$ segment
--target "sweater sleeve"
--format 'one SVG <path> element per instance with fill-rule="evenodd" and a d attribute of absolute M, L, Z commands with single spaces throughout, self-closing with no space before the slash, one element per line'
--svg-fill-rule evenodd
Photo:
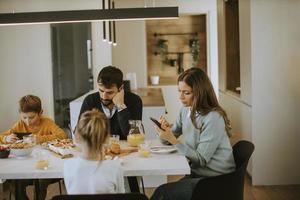
<path fill-rule="evenodd" d="M 175 123 L 172 125 L 172 129 L 171 129 L 175 136 L 178 137 L 182 134 L 182 108 L 180 112 L 180 113 L 177 118 Z"/>
<path fill-rule="evenodd" d="M 21 120 L 17 122 L 11 127 L 11 128 L 4 132 L 0 134 L 0 143 L 6 143 L 5 138 L 7 136 L 15 132 L 27 132 L 27 131 L 23 129 L 25 128 L 22 128 Z"/>
<path fill-rule="evenodd" d="M 216 150 L 222 139 L 225 127 L 224 121 L 222 117 L 218 113 L 214 112 L 211 112 L 204 118 L 200 133 L 200 137 L 198 137 L 198 141 L 195 141 L 196 145 L 196 148 L 193 148 L 182 141 L 179 142 L 176 146 L 180 152 L 184 153 L 188 159 L 190 159 L 194 165 L 199 166 L 206 166 L 206 165 L 210 160 L 215 153 Z"/>
<path fill-rule="evenodd" d="M 66 134 L 65 133 L 59 126 L 55 124 L 55 122 L 50 119 L 47 120 L 50 120 L 46 123 L 46 127 L 48 130 L 46 135 L 46 133 L 38 136 L 38 143 L 42 143 L 48 141 L 50 141 L 56 139 L 63 139 L 67 138 Z"/>

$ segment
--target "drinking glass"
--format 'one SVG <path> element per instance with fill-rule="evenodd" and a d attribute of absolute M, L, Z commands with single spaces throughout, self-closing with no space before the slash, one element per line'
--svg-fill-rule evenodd
<path fill-rule="evenodd" d="M 138 152 L 141 157 L 149 157 L 151 153 L 150 152 L 150 146 L 148 142 L 144 142 L 146 143 L 143 143 L 139 145 L 139 149 Z"/>
<path fill-rule="evenodd" d="M 111 144 L 116 144 L 114 143 L 119 144 L 120 138 L 120 136 L 118 135 L 111 135 L 109 142 L 111 146 Z"/>
<path fill-rule="evenodd" d="M 23 142 L 29 144 L 36 145 L 36 135 L 30 134 L 32 135 L 29 135 L 23 136 Z"/>
<path fill-rule="evenodd" d="M 42 170 L 46 170 L 48 169 L 50 164 L 49 159 L 49 152 L 45 150 L 41 150 L 37 152 L 36 152 L 35 156 L 36 158 L 36 162 L 35 167 L 38 169 Z"/>

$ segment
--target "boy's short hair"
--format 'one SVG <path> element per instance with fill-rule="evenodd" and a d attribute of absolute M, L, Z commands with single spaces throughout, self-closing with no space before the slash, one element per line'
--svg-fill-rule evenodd
<path fill-rule="evenodd" d="M 122 71 L 118 68 L 114 66 L 109 66 L 105 67 L 99 72 L 97 80 L 98 84 L 103 84 L 105 88 L 110 88 L 114 85 L 116 85 L 119 89 L 123 83 L 123 75 Z"/>
<path fill-rule="evenodd" d="M 28 113 L 26 112 L 31 112 L 40 113 L 42 109 L 41 102 L 40 98 L 36 96 L 32 95 L 25 95 L 27 96 L 23 96 L 19 101 L 19 112 Z"/>

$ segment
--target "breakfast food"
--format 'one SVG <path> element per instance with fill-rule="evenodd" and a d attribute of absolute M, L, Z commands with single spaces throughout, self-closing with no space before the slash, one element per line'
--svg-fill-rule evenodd
<path fill-rule="evenodd" d="M 120 154 L 121 153 L 121 149 L 120 144 L 116 143 L 112 143 L 110 147 L 110 151 L 115 154 Z"/>
<path fill-rule="evenodd" d="M 43 147 L 49 150 L 50 150 L 55 153 L 62 158 L 68 158 L 73 157 L 73 149 L 75 146 L 75 145 L 72 140 L 73 139 L 54 139 L 56 140 L 49 141 L 41 144 Z"/>
<path fill-rule="evenodd" d="M 0 151 L 5 151 L 9 149 L 7 146 L 0 146 Z"/>
<path fill-rule="evenodd" d="M 52 145 L 56 147 L 65 148 L 71 148 L 75 147 L 75 145 L 72 140 L 73 139 L 54 139 L 56 140 L 49 141 L 42 144 L 42 146 L 45 146 Z"/>
<path fill-rule="evenodd" d="M 127 142 L 129 146 L 136 147 L 140 144 L 144 142 L 145 138 L 144 134 L 129 134 L 127 137 Z"/>
<path fill-rule="evenodd" d="M 114 144 L 109 147 L 105 149 L 105 156 L 108 157 L 115 158 L 113 157 L 118 156 L 120 157 L 125 156 L 131 153 L 139 151 L 138 150 L 138 148 L 134 147 L 121 148 L 119 144 Z"/>
<path fill-rule="evenodd" d="M 24 143 L 12 143 L 14 144 L 10 144 L 9 147 L 12 149 L 24 149 L 33 147 L 33 145 L 32 144 Z"/>
<path fill-rule="evenodd" d="M 8 157 L 10 153 L 10 149 L 6 146 L 0 146 L 0 158 L 7 158 Z"/>

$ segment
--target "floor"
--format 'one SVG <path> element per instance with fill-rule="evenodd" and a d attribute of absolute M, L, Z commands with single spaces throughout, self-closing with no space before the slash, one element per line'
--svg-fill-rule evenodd
<path fill-rule="evenodd" d="M 286 186 L 252 186 L 251 183 L 251 179 L 247 176 L 245 180 L 244 200 L 300 200 L 300 185 Z M 48 188 L 47 200 L 56 195 L 59 194 L 59 188 L 57 183 L 50 185 Z M 9 194 L 8 189 L 10 185 L 8 184 L 4 184 L 4 199 L 9 199 Z M 152 194 L 155 188 L 146 188 L 145 192 L 149 198 Z M 170 176 L 172 177 L 168 177 L 168 182 L 176 181 L 177 180 L 181 178 L 177 176 Z M 30 186 L 27 190 L 28 194 L 31 200 L 33 200 L 32 196 L 32 189 L 34 189 Z M 66 193 L 65 189 L 63 189 L 63 193 Z M 13 196 L 12 199 L 14 199 Z"/>

